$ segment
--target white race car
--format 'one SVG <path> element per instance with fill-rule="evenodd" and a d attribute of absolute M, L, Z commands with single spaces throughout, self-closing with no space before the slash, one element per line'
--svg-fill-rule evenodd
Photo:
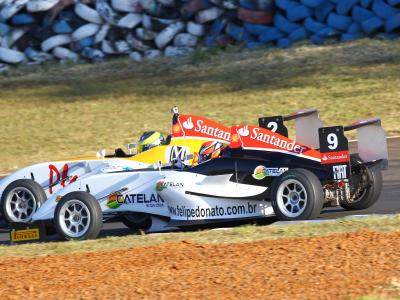
<path fill-rule="evenodd" d="M 75 182 L 99 173 L 118 171 L 127 171 L 147 168 L 156 162 L 168 163 L 178 157 L 182 160 L 190 154 L 196 153 L 204 142 L 214 139 L 214 133 L 209 128 L 214 128 L 219 132 L 229 132 L 229 128 L 205 118 L 188 115 L 179 115 L 175 106 L 172 122 L 172 134 L 161 144 L 137 154 L 127 154 L 121 149 L 116 149 L 114 154 L 106 155 L 104 151 L 100 151 L 97 156 L 76 158 L 42 163 L 23 168 L 2 179 L 0 183 L 0 215 L 10 223 L 24 223 L 29 222 L 36 211 L 47 199 L 59 191 Z M 183 131 L 174 132 L 180 123 L 195 129 L 192 137 L 185 136 Z M 229 141 L 229 137 L 224 137 L 220 140 Z M 185 163 L 191 164 L 191 160 Z"/>

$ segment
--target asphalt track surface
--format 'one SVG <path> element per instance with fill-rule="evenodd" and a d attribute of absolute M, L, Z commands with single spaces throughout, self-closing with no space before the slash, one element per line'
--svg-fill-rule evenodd
<path fill-rule="evenodd" d="M 340 207 L 334 208 L 327 208 L 323 210 L 319 218 L 320 219 L 334 219 L 347 216 L 354 215 L 387 214 L 400 213 L 400 138 L 388 138 L 389 160 L 389 169 L 383 172 L 384 184 L 383 190 L 380 198 L 375 205 L 365 210 L 353 211 L 346 211 Z M 100 236 L 123 236 L 133 233 L 121 223 L 105 223 Z M 8 230 L 4 229 L 5 224 L 0 221 L 0 244 L 6 244 L 9 238 Z M 47 240 L 52 241 L 60 240 L 59 235 L 52 235 L 47 238 Z M 263 223 L 267 224 L 276 222 L 276 218 L 268 218 Z M 354 153 L 355 142 L 350 145 Z"/>

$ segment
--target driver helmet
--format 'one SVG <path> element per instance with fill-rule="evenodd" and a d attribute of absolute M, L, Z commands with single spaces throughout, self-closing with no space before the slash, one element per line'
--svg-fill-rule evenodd
<path fill-rule="evenodd" d="M 164 138 L 162 134 L 156 131 L 148 131 L 143 133 L 139 140 L 137 149 L 138 153 L 140 153 L 148 150 L 152 148 L 160 145 L 164 142 Z"/>
<path fill-rule="evenodd" d="M 204 142 L 200 149 L 198 155 L 198 163 L 201 163 L 207 161 L 211 159 L 218 158 L 221 154 L 221 153 L 224 148 L 223 143 L 217 141 Z"/>

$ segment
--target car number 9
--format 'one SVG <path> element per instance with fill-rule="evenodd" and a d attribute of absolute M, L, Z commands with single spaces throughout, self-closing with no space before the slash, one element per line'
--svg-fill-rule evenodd
<path fill-rule="evenodd" d="M 329 149 L 334 150 L 338 147 L 338 138 L 336 134 L 332 133 L 329 133 L 327 137 L 327 141 L 329 145 L 328 146 Z"/>

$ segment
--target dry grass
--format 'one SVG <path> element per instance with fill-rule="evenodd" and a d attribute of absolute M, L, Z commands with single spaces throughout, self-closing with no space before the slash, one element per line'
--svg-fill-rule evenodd
<path fill-rule="evenodd" d="M 251 51 L 233 48 L 223 52 L 215 49 L 196 53 L 191 57 L 180 60 L 163 58 L 159 60 L 137 63 L 122 59 L 98 65 L 87 64 L 68 66 L 48 65 L 16 68 L 0 78 L 0 151 L 2 155 L 0 170 L 5 171 L 18 168 L 31 163 L 79 155 L 94 154 L 95 150 L 102 148 L 112 149 L 137 139 L 142 131 L 155 128 L 165 133 L 169 131 L 171 106 L 178 105 L 182 113 L 200 114 L 230 125 L 236 123 L 255 123 L 260 116 L 282 114 L 306 107 L 317 107 L 321 112 L 321 117 L 326 125 L 346 124 L 360 117 L 380 116 L 389 134 L 400 133 L 400 90 L 400 42 L 368 40 L 362 40 L 354 43 L 317 47 L 303 44 L 288 50 L 262 49 Z"/>
<path fill-rule="evenodd" d="M 262 226 L 248 225 L 226 229 L 208 230 L 202 230 L 194 232 L 177 232 L 142 235 L 131 235 L 120 237 L 108 237 L 95 240 L 73 242 L 60 242 L 38 243 L 10 246 L 0 246 L 0 256 L 30 256 L 47 255 L 77 252 L 106 251 L 110 251 L 114 249 L 122 249 L 155 245 L 166 243 L 176 243 L 189 240 L 194 243 L 222 243 L 226 244 L 235 243 L 245 243 L 268 239 L 287 238 L 328 235 L 333 233 L 352 232 L 360 230 L 369 230 L 382 232 L 393 231 L 398 231 L 400 227 L 400 215 L 388 216 L 371 216 L 366 218 L 330 220 L 319 223 L 307 223 L 290 224 L 290 223 Z"/>

